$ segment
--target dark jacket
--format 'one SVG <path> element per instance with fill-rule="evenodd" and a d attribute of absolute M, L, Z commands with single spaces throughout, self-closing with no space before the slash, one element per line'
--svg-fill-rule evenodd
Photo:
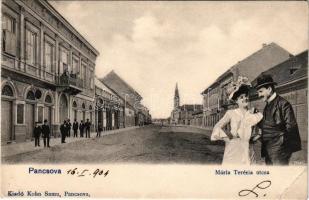
<path fill-rule="evenodd" d="M 98 130 L 99 132 L 103 131 L 103 129 L 102 125 L 98 125 Z"/>
<path fill-rule="evenodd" d="M 91 122 L 86 122 L 85 125 L 86 129 L 90 130 L 91 124 Z"/>
<path fill-rule="evenodd" d="M 36 127 L 34 127 L 33 132 L 34 137 L 40 137 L 40 136 L 42 132 L 42 130 L 40 126 Z"/>
<path fill-rule="evenodd" d="M 42 134 L 44 138 L 46 138 L 50 136 L 50 129 L 49 125 L 47 125 L 43 124 L 42 127 Z"/>
<path fill-rule="evenodd" d="M 67 126 L 66 124 L 61 124 L 60 129 L 61 134 L 62 134 L 66 135 L 67 133 L 67 129 L 68 131 Z"/>
<path fill-rule="evenodd" d="M 85 126 L 84 123 L 80 123 L 79 126 L 80 131 L 83 131 Z"/>
<path fill-rule="evenodd" d="M 265 141 L 282 136 L 283 136 L 283 148 L 291 152 L 295 152 L 301 150 L 301 143 L 298 126 L 296 120 L 293 109 L 290 103 L 286 100 L 277 94 L 274 100 L 273 100 L 265 106 L 263 113 L 263 118 L 259 125 L 262 130 L 262 141 Z M 264 156 L 265 148 L 262 144 L 262 156 Z"/>
<path fill-rule="evenodd" d="M 78 130 L 79 126 L 78 122 L 74 122 L 73 125 L 73 130 Z"/>
<path fill-rule="evenodd" d="M 69 121 L 67 124 L 68 131 L 71 129 L 72 125 Z"/>

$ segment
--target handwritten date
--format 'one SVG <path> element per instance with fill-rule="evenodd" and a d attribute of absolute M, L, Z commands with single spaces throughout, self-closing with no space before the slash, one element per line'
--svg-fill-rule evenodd
<path fill-rule="evenodd" d="M 260 190 L 263 190 L 271 186 L 271 182 L 270 180 L 266 180 L 261 182 L 251 189 L 244 189 L 239 192 L 238 195 L 242 197 L 247 196 L 251 194 L 255 195 L 255 197 L 259 197 Z M 266 195 L 267 194 L 263 194 L 264 198 Z"/>
<path fill-rule="evenodd" d="M 69 175 L 73 175 L 78 177 L 91 176 L 94 178 L 97 176 L 101 176 L 105 177 L 109 174 L 109 170 L 105 170 L 97 169 L 93 171 L 92 171 L 88 169 L 79 170 L 78 168 L 73 168 L 75 169 L 71 169 L 67 170 L 67 174 Z"/>

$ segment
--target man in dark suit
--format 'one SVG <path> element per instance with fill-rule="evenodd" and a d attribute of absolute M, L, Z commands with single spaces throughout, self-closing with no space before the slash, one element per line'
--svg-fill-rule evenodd
<path fill-rule="evenodd" d="M 67 137 L 70 137 L 70 133 L 72 125 L 70 122 L 70 119 L 68 119 L 67 122 Z"/>
<path fill-rule="evenodd" d="M 65 119 L 62 125 L 61 123 L 60 129 L 61 135 L 61 143 L 66 143 L 65 140 L 67 133 L 67 123 Z"/>
<path fill-rule="evenodd" d="M 50 128 L 48 124 L 46 119 L 45 118 L 44 123 L 42 126 L 42 132 L 44 144 L 44 147 L 48 147 L 48 148 L 50 147 L 49 143 L 50 139 Z"/>
<path fill-rule="evenodd" d="M 86 130 L 86 139 L 87 137 L 90 138 L 90 133 L 91 123 L 88 118 L 85 124 Z"/>
<path fill-rule="evenodd" d="M 79 125 L 76 119 L 74 119 L 73 125 L 73 129 L 74 133 L 73 137 L 77 137 L 77 133 L 79 126 Z"/>
<path fill-rule="evenodd" d="M 265 161 L 267 165 L 288 165 L 292 153 L 301 150 L 301 142 L 298 127 L 294 113 L 291 104 L 285 99 L 277 94 L 275 90 L 275 83 L 270 75 L 264 74 L 262 73 L 257 79 L 257 83 L 255 87 L 257 90 L 258 96 L 263 98 L 266 103 L 263 113 L 263 118 L 259 124 L 259 126 L 262 130 L 262 157 L 265 157 Z"/>
<path fill-rule="evenodd" d="M 40 126 L 39 125 L 38 126 L 39 122 L 35 122 L 35 126 L 33 130 L 33 135 L 35 139 L 35 147 L 38 146 L 40 146 L 40 136 L 42 132 L 42 130 Z"/>
<path fill-rule="evenodd" d="M 83 137 L 84 131 L 84 127 L 85 129 L 84 124 L 83 120 L 82 119 L 79 125 L 80 135 L 80 137 Z"/>

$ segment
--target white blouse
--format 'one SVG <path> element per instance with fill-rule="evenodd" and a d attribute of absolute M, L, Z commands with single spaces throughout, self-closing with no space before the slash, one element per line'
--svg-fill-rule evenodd
<path fill-rule="evenodd" d="M 260 112 L 252 114 L 249 110 L 244 113 L 244 114 L 237 108 L 238 109 L 228 110 L 223 117 L 215 126 L 212 133 L 211 138 L 212 141 L 219 140 L 223 140 L 228 138 L 226 134 L 222 128 L 227 124 L 230 123 L 231 129 L 231 134 L 236 137 L 237 133 L 240 138 L 240 139 L 245 141 L 249 141 L 251 136 L 251 130 L 252 126 L 256 125 L 263 117 L 263 116 Z"/>

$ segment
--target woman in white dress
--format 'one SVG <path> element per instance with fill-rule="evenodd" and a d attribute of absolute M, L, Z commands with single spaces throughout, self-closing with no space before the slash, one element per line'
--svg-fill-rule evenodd
<path fill-rule="evenodd" d="M 229 99 L 235 102 L 238 106 L 238 108 L 227 111 L 223 117 L 214 127 L 211 137 L 211 141 L 220 140 L 225 140 L 225 149 L 222 164 L 235 164 L 248 165 L 250 164 L 249 145 L 249 141 L 251 137 L 252 127 L 258 123 L 263 117 L 262 113 L 256 112 L 255 113 L 255 109 L 248 109 L 249 100 L 248 100 L 250 85 L 247 78 L 240 77 L 237 82 L 232 84 L 230 87 L 230 92 Z M 224 131 L 223 128 L 228 124 L 230 124 L 230 131 Z"/>

